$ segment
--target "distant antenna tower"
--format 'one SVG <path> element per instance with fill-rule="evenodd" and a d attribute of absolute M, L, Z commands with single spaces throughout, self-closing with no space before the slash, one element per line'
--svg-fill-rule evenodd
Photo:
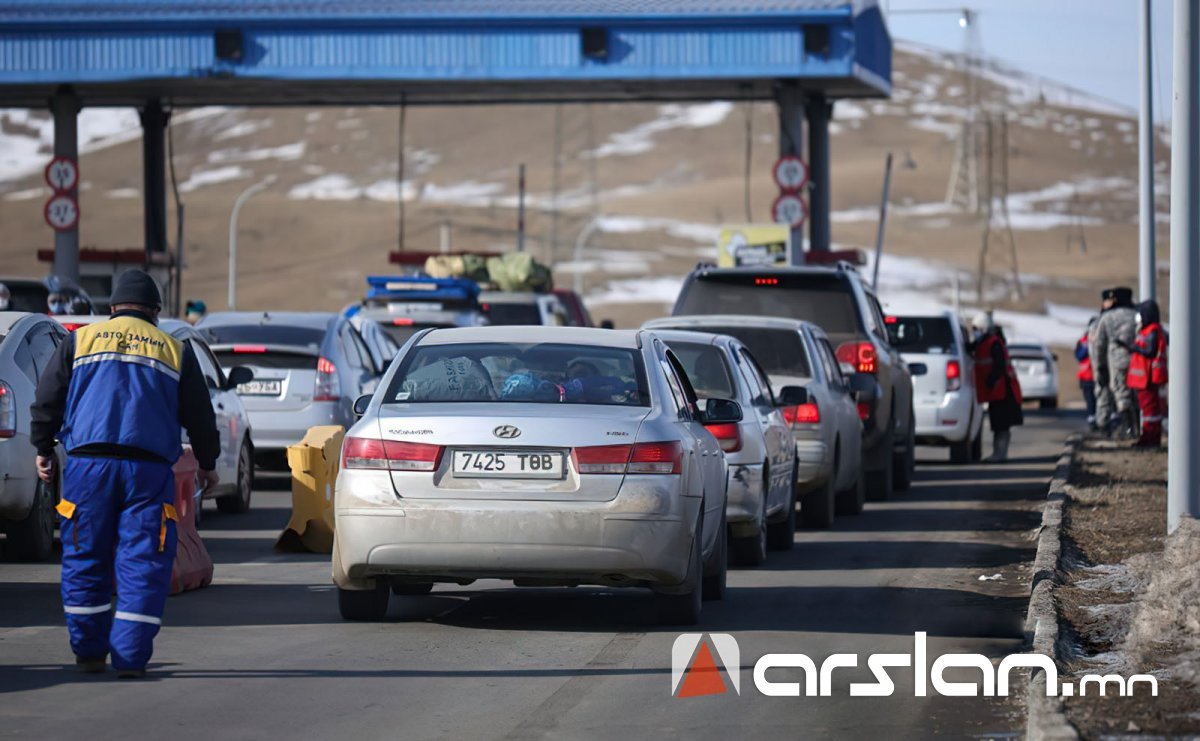
<path fill-rule="evenodd" d="M 1017 258 L 1016 245 L 1007 203 L 1009 193 L 1008 142 L 1008 126 L 1006 117 L 1001 115 L 994 117 L 988 116 L 984 121 L 984 161 L 986 173 L 984 199 L 985 217 L 979 261 L 977 289 L 979 302 L 985 302 L 988 280 L 995 275 L 1008 284 L 1011 299 L 1015 302 L 1023 297 Z"/>
<path fill-rule="evenodd" d="M 983 60 L 982 38 L 980 32 L 979 13 L 968 8 L 962 8 L 958 23 L 964 30 L 964 42 L 960 65 L 963 75 L 963 119 L 956 141 L 955 154 L 947 190 L 946 203 L 973 213 L 981 212 L 980 185 L 980 98 L 979 81 Z"/>
<path fill-rule="evenodd" d="M 1083 206 L 1079 196 L 1078 189 L 1075 189 L 1069 203 L 1069 214 L 1070 220 L 1066 240 L 1066 250 L 1069 254 L 1073 246 L 1078 246 L 1082 255 L 1087 253 L 1087 244 L 1084 226 Z"/>

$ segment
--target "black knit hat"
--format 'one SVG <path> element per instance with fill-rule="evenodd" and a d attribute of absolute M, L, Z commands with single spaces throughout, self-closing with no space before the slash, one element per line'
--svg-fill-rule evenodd
<path fill-rule="evenodd" d="M 118 278 L 110 299 L 110 304 L 114 306 L 122 304 L 135 304 L 157 308 L 161 308 L 162 304 L 161 294 L 157 285 L 151 276 L 142 270 L 132 269 L 121 274 Z"/>

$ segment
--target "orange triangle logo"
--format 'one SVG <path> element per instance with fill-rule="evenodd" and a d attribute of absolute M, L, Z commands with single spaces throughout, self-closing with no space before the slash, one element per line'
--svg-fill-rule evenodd
<path fill-rule="evenodd" d="M 727 688 L 709 648 L 707 642 L 701 642 L 700 647 L 692 664 L 688 670 L 680 686 L 677 696 L 681 698 L 723 694 L 727 692 Z"/>

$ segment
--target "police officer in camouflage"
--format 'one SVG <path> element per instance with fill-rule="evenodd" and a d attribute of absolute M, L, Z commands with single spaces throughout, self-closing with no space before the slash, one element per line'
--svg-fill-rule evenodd
<path fill-rule="evenodd" d="M 1136 333 L 1137 312 L 1133 305 L 1133 291 L 1127 287 L 1118 287 L 1104 291 L 1105 309 L 1090 335 L 1089 349 L 1097 386 L 1096 424 L 1102 431 L 1128 439 L 1137 434 L 1137 410 L 1134 395 L 1127 385 L 1127 378 L 1130 362 L 1129 346 L 1133 344 Z"/>

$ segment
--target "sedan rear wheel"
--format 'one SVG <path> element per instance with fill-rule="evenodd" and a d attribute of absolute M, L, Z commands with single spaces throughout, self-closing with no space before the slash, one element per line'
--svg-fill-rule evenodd
<path fill-rule="evenodd" d="M 53 555 L 53 537 L 56 519 L 54 486 L 39 479 L 36 484 L 34 498 L 29 514 L 24 520 L 8 524 L 8 555 L 9 560 L 22 561 L 48 561 Z"/>
<path fill-rule="evenodd" d="M 733 564 L 739 566 L 758 566 L 765 562 L 767 554 L 767 548 L 768 526 L 766 513 L 767 499 L 767 483 L 764 481 L 763 504 L 759 526 L 755 534 L 747 537 L 730 538 L 730 559 Z"/>
<path fill-rule="evenodd" d="M 715 601 L 723 599 L 725 593 L 727 578 L 728 550 L 728 527 L 724 512 L 722 514 L 717 533 L 717 542 L 714 546 L 708 563 L 705 564 L 702 586 L 702 599 L 706 601 Z"/>
<path fill-rule="evenodd" d="M 367 590 L 348 590 L 338 587 L 338 601 L 339 611 L 343 619 L 357 621 L 376 621 L 381 620 L 386 616 L 389 599 L 389 591 L 388 584 L 382 580 L 377 580 L 375 588 Z"/>
<path fill-rule="evenodd" d="M 687 578 L 687 591 L 675 594 L 655 593 L 654 598 L 658 622 L 665 625 L 694 625 L 698 622 L 702 607 L 703 560 L 701 547 L 702 533 L 702 520 L 697 526 L 693 543 Z"/>
<path fill-rule="evenodd" d="M 913 416 L 910 411 L 908 423 L 908 430 L 904 449 L 898 454 L 893 455 L 893 473 L 894 489 L 902 491 L 909 489 L 913 481 L 915 470 L 915 425 Z"/>
<path fill-rule="evenodd" d="M 253 474 L 254 470 L 250 448 L 248 442 L 243 442 L 239 453 L 237 475 L 237 487 L 234 493 L 217 498 L 216 502 L 219 511 L 223 513 L 234 514 L 246 513 L 250 508 L 253 485 Z"/>
<path fill-rule="evenodd" d="M 893 489 L 893 476 L 892 453 L 894 446 L 894 434 L 890 430 L 881 442 L 872 457 L 882 459 L 882 465 L 877 469 L 867 472 L 867 498 L 871 501 L 885 501 L 891 497 Z"/>
<path fill-rule="evenodd" d="M 790 550 L 794 547 L 796 524 L 796 503 L 793 497 L 785 508 L 785 518 L 779 522 L 768 524 L 768 546 L 769 550 L 782 551 Z"/>
<path fill-rule="evenodd" d="M 864 508 L 866 497 L 865 475 L 859 472 L 853 486 L 837 493 L 836 514 L 844 516 L 852 516 L 861 514 Z"/>

